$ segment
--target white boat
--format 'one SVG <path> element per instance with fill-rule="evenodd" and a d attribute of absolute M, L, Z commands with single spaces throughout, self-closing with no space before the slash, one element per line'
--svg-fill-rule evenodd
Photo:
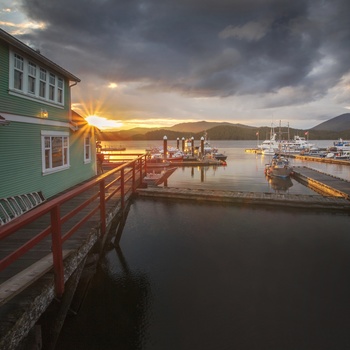
<path fill-rule="evenodd" d="M 339 151 L 334 154 L 334 158 L 336 159 L 343 160 L 349 160 L 350 156 L 350 151 Z"/>
<path fill-rule="evenodd" d="M 279 149 L 279 147 L 280 143 L 276 140 L 276 134 L 273 127 L 271 127 L 270 135 L 270 139 L 264 140 L 259 146 L 258 144 L 258 149 L 260 149 L 262 154 L 267 155 L 272 155 L 276 153 Z"/>
<path fill-rule="evenodd" d="M 158 153 L 158 154 L 151 155 L 146 159 L 146 163 L 147 167 L 156 168 L 168 167 L 170 164 L 170 162 L 165 160 L 164 159 L 162 154 Z"/>
<path fill-rule="evenodd" d="M 315 144 L 309 142 L 305 137 L 301 137 L 297 135 L 292 140 L 285 142 L 282 143 L 282 151 L 285 153 L 299 153 L 302 151 L 310 150 L 311 148 L 315 147 Z"/>
<path fill-rule="evenodd" d="M 350 151 L 350 141 L 344 140 L 340 138 L 339 140 L 333 142 L 333 146 L 339 151 Z"/>

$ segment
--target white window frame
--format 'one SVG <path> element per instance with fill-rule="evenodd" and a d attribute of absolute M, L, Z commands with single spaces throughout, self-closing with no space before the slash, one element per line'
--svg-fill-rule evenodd
<path fill-rule="evenodd" d="M 91 161 L 91 135 L 89 134 L 85 134 L 84 137 L 84 163 L 90 163 Z"/>
<path fill-rule="evenodd" d="M 42 171 L 43 175 L 55 173 L 64 170 L 68 169 L 70 166 L 69 138 L 69 132 L 45 131 L 41 131 L 41 136 L 42 158 Z M 53 157 L 54 151 L 52 146 L 52 142 L 56 140 L 57 142 L 57 138 L 61 140 L 62 165 L 54 166 L 53 161 Z M 47 152 L 49 157 L 48 160 L 48 167 L 46 164 L 47 157 L 46 156 Z M 46 141 L 51 140 L 48 142 Z"/>
<path fill-rule="evenodd" d="M 9 59 L 10 63 L 9 76 L 9 93 L 14 95 L 33 100 L 39 100 L 43 103 L 63 108 L 65 103 L 64 99 L 65 89 L 65 80 L 55 72 L 48 69 L 40 65 L 39 63 L 27 58 L 23 55 L 11 50 Z M 15 71 L 22 76 L 21 86 L 16 89 L 15 82 Z M 34 93 L 30 91 L 30 80 L 35 79 L 35 89 Z M 45 97 L 41 96 L 40 84 L 45 84 Z M 54 92 L 50 94 L 50 89 L 52 92 L 52 88 Z M 33 65 L 35 65 L 35 69 L 33 71 Z M 54 95 L 54 99 L 51 99 L 52 95 Z M 46 72 L 46 75 L 41 73 Z"/>
<path fill-rule="evenodd" d="M 27 90 L 29 94 L 34 95 L 36 94 L 37 86 L 36 81 L 37 77 L 36 70 L 37 72 L 37 68 L 36 64 L 30 61 L 28 63 L 28 86 L 27 84 L 28 89 L 29 90 Z M 31 91 L 31 82 L 34 82 L 33 91 Z"/>

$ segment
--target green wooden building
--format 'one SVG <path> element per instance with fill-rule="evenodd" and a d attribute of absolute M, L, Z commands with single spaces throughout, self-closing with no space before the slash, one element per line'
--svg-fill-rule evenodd
<path fill-rule="evenodd" d="M 35 192 L 41 192 L 45 198 L 51 197 L 96 175 L 95 146 L 94 128 L 88 125 L 84 119 L 71 110 L 71 89 L 81 80 L 75 76 L 6 32 L 0 29 L 0 199 Z"/>

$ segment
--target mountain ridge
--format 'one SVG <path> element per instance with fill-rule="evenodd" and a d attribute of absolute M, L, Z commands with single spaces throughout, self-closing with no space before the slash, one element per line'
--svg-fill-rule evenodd
<path fill-rule="evenodd" d="M 132 140 L 157 140 L 161 139 L 166 135 L 168 139 L 185 138 L 191 137 L 200 138 L 206 133 L 211 140 L 251 140 L 256 138 L 258 132 L 261 138 L 268 138 L 271 127 L 266 126 L 262 127 L 253 127 L 238 123 L 220 122 L 214 122 L 200 121 L 198 122 L 179 123 L 171 127 L 163 128 L 135 128 L 127 130 L 113 131 L 98 131 L 98 139 L 107 141 Z M 283 127 L 282 130 L 283 134 L 289 133 L 291 138 L 295 135 L 304 135 L 307 130 L 309 139 L 337 139 L 339 138 L 350 139 L 350 113 L 345 113 L 320 124 L 310 129 L 305 130 L 301 129 L 294 129 Z"/>

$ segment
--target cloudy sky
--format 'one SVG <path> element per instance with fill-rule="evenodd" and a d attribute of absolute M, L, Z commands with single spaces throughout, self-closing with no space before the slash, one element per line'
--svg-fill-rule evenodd
<path fill-rule="evenodd" d="M 1 0 L 0 27 L 48 57 L 81 79 L 81 83 L 73 88 L 73 108 L 85 116 L 94 114 L 122 124 L 125 129 L 137 126 L 170 126 L 181 122 L 200 121 L 224 121 L 255 126 L 262 126 L 281 121 L 293 128 L 307 129 L 341 114 L 350 112 L 350 1 L 346 0 L 62 0 Z"/>

